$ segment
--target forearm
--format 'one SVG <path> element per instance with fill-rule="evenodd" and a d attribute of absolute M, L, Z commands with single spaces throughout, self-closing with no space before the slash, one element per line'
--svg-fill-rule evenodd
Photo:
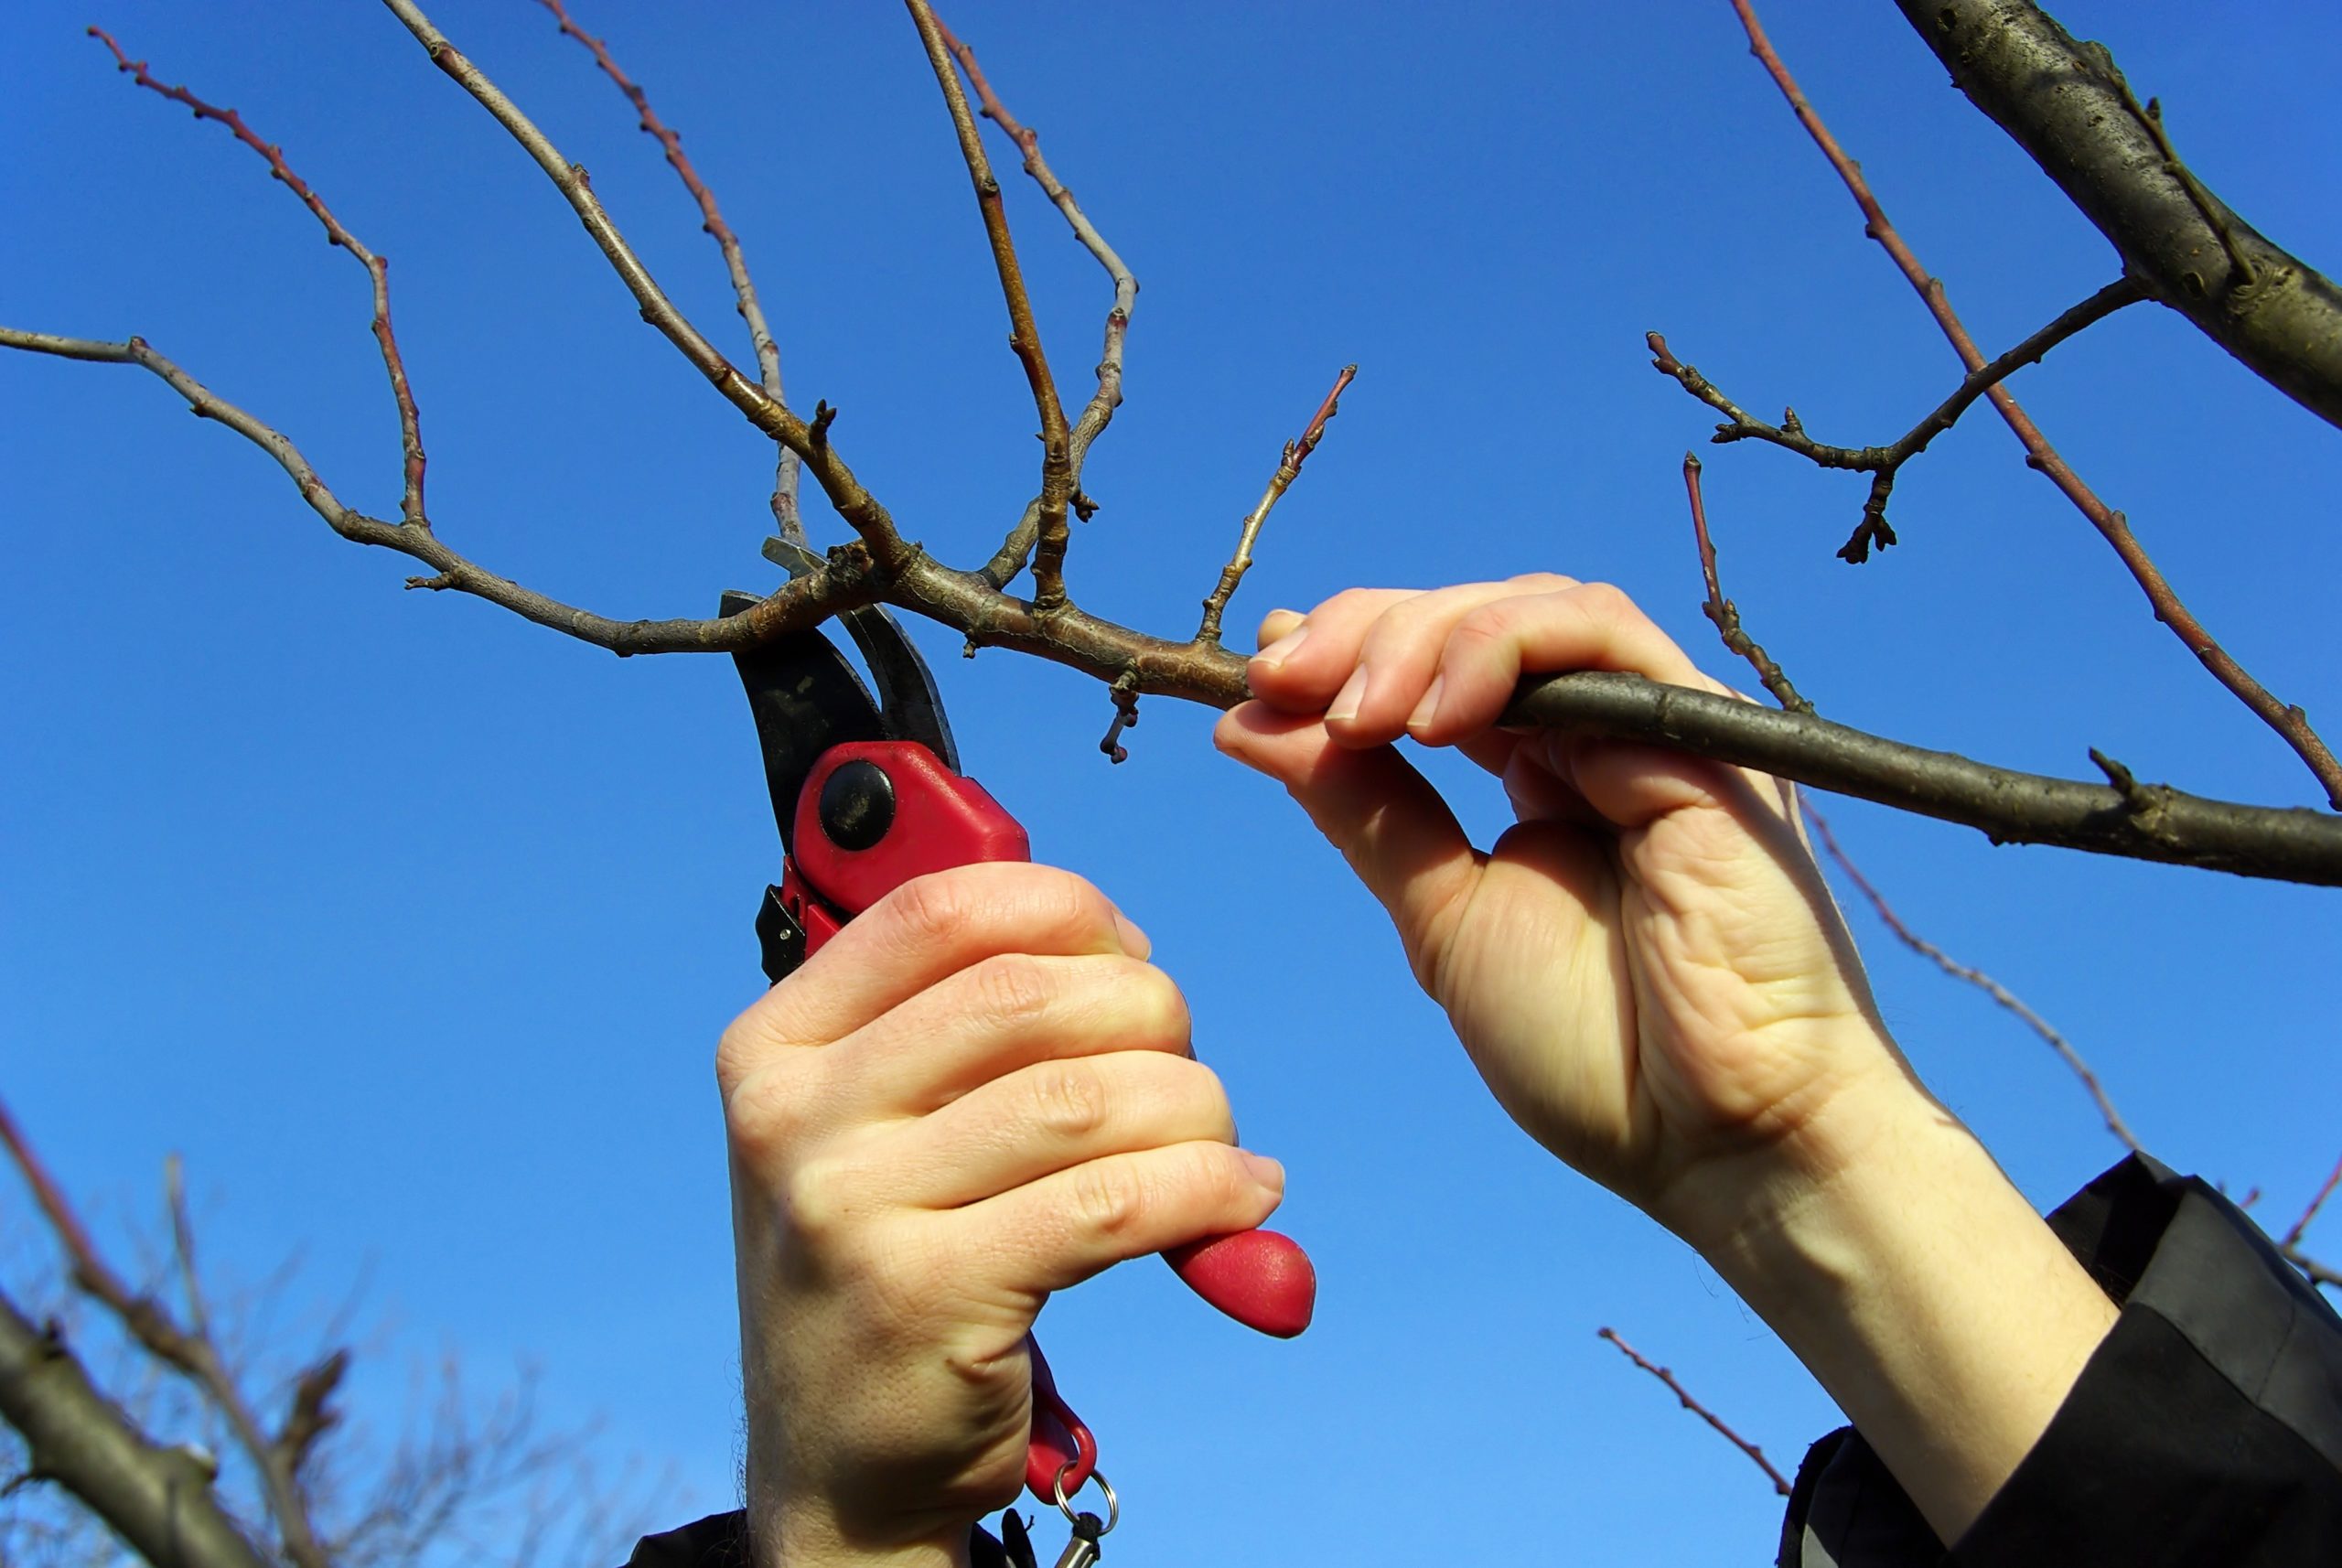
<path fill-rule="evenodd" d="M 1835 1108 L 1815 1139 L 1828 1152 L 1799 1151 L 1807 1165 L 1780 1184 L 1775 1206 L 1702 1248 L 1714 1266 L 1815 1374 L 1947 1543 L 1956 1541 L 2034 1446 L 2116 1319 L 2117 1310 L 1963 1125 L 1900 1076 Z"/>

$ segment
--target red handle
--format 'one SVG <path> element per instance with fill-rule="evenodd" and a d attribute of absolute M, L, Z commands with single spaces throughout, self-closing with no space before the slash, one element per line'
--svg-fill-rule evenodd
<path fill-rule="evenodd" d="M 1314 1268 L 1301 1246 L 1282 1233 L 1258 1229 L 1204 1240 L 1169 1250 L 1162 1255 L 1176 1274 L 1207 1302 L 1242 1324 L 1275 1337 L 1293 1337 L 1307 1327 L 1312 1318 L 1316 1282 Z"/>

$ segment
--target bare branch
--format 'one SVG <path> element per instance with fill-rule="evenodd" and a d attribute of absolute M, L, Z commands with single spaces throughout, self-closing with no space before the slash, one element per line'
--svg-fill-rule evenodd
<path fill-rule="evenodd" d="M 118 344 L 0 328 L 0 346 L 93 362 L 137 365 L 158 376 L 183 397 L 196 414 L 232 429 L 268 453 L 289 476 L 306 502 L 338 534 L 355 542 L 389 548 L 429 565 L 436 575 L 408 579 L 408 587 L 461 591 L 488 600 L 532 621 L 620 654 L 736 650 L 818 622 L 843 609 L 876 601 L 877 588 L 869 554 L 852 547 L 833 553 L 828 571 L 789 583 L 741 617 L 711 619 L 616 620 L 553 599 L 467 561 L 429 531 L 370 517 L 343 503 L 287 436 L 226 401 L 137 337 Z"/>
<path fill-rule="evenodd" d="M 192 1328 L 181 1326 L 154 1297 L 133 1292 L 99 1253 L 89 1233 L 5 1106 L 0 1103 L 0 1142 L 19 1170 L 68 1257 L 75 1286 L 105 1307 L 145 1350 L 191 1381 L 225 1420 L 257 1472 L 285 1553 L 298 1568 L 328 1568 L 328 1560 L 298 1484 L 285 1456 L 269 1438 L 211 1337 L 200 1310 L 191 1310 Z M 176 1181 L 172 1185 L 175 1230 L 184 1224 Z M 183 1268 L 192 1270 L 191 1244 L 181 1237 Z M 201 1296 L 190 1283 L 190 1299 L 199 1306 Z"/>
<path fill-rule="evenodd" d="M 1810 714 L 1814 705 L 1799 695 L 1782 669 L 1744 629 L 1735 604 L 1722 594 L 1716 557 L 1706 521 L 1701 482 L 1702 465 L 1695 455 L 1686 452 L 1682 468 L 1707 596 L 1703 610 L 1716 627 L 1724 646 L 1751 664 L 1767 691 L 1788 710 Z"/>
<path fill-rule="evenodd" d="M 424 497 L 426 458 L 420 434 L 418 412 L 391 322 L 386 259 L 369 250 L 346 229 L 312 188 L 287 164 L 279 146 L 265 142 L 251 130 L 236 110 L 218 108 L 194 96 L 183 86 L 166 86 L 149 75 L 145 60 L 131 61 L 110 34 L 92 25 L 85 32 L 102 42 L 113 56 L 118 70 L 132 75 L 135 84 L 189 108 L 198 119 L 216 120 L 268 163 L 273 177 L 292 190 L 322 225 L 331 244 L 346 250 L 366 269 L 371 284 L 373 301 L 372 328 L 394 397 L 401 424 L 404 482 L 401 506 L 403 519 L 412 526 L 429 528 Z"/>
<path fill-rule="evenodd" d="M 1327 423 L 1338 413 L 1339 398 L 1355 377 L 1358 366 L 1352 363 L 1341 371 L 1300 438 L 1284 445 L 1279 465 L 1254 510 L 1244 519 L 1236 550 L 1211 594 L 1203 602 L 1203 615 L 1195 640 L 1215 646 L 1219 640 L 1221 618 L 1225 607 L 1252 563 L 1252 549 L 1270 512 L 1300 473 L 1302 467 L 1321 439 Z"/>
<path fill-rule="evenodd" d="M 991 169 L 952 56 L 940 27 L 926 0 L 906 0 L 946 102 L 973 186 L 1011 324 L 1010 345 L 1024 369 L 1042 426 L 1043 461 L 1033 564 L 1036 610 L 1047 615 L 1067 604 L 1062 564 L 1069 542 L 1067 514 L 1074 488 L 1069 431 L 1046 357 L 1006 220 L 1000 185 Z"/>
<path fill-rule="evenodd" d="M 2342 765 L 2310 726 L 2302 709 L 2281 703 L 2228 654 L 2186 607 L 2130 529 L 2122 513 L 2109 507 L 2068 467 L 2003 384 L 1993 384 L 1984 392 L 2027 452 L 2027 465 L 2047 476 L 2103 536 L 2135 579 L 2155 613 L 2212 674 L 2294 749 L 2324 788 L 2330 806 L 2342 811 Z M 1767 40 L 1748 0 L 1731 0 L 1757 57 L 1855 199 L 1866 220 L 1865 234 L 1882 244 L 1919 295 L 1971 374 L 1985 368 L 1986 360 L 1950 306 L 1940 281 L 1929 275 L 1887 219 L 1854 161 L 1839 146 Z M 2333 349 L 2342 369 L 2342 337 L 2337 337 Z M 2342 401 L 2342 375 L 2333 382 L 2336 398 Z"/>
<path fill-rule="evenodd" d="M 1674 358 L 1663 336 L 1655 332 L 1645 335 L 1656 369 L 1676 380 L 1687 392 L 1728 416 L 1710 439 L 1717 445 L 1754 438 L 1789 450 L 1823 467 L 1869 472 L 1875 476 L 1858 526 L 1837 554 L 1853 564 L 1867 560 L 1871 548 L 1894 545 L 1897 537 L 1885 517 L 1886 503 L 1901 467 L 1952 426 L 1979 396 L 2023 366 L 2038 362 L 2054 346 L 2116 311 L 2146 296 L 2130 279 L 2118 279 L 2059 317 L 1987 365 L 1969 374 L 1949 397 L 1896 441 L 1885 446 L 1842 447 L 1812 441 L 1791 409 L 1778 427 L 1745 413 L 1693 367 Z"/>
<path fill-rule="evenodd" d="M 2335 1167 L 2305 1208 L 2282 1239 L 2281 1247 L 2293 1248 L 2300 1241 L 2326 1202 L 2342 1184 L 2342 1158 L 2338 1158 Z"/>
<path fill-rule="evenodd" d="M 2019 0 L 1898 0 L 1899 7 L 1969 99 L 2021 145 L 2122 254 L 2127 272 L 2148 282 L 2156 296 L 2278 390 L 2330 423 L 2342 424 L 2342 288 L 2265 238 L 2213 197 L 2175 156 L 2156 104 L 2141 105 L 2103 45 L 2079 42 L 2036 5 Z"/>
<path fill-rule="evenodd" d="M 1955 961 L 1936 945 L 1909 929 L 1840 845 L 1826 817 L 1800 794 L 1799 806 L 1820 836 L 1827 854 L 1868 901 L 1894 937 L 1953 977 L 1978 987 L 2001 1006 L 2014 1015 L 2052 1047 L 2090 1095 L 2109 1132 L 2135 1154 L 2144 1151 L 2112 1103 L 2097 1075 L 2072 1045 L 2033 1009 L 1984 972 Z"/>
<path fill-rule="evenodd" d="M 1821 719 L 1614 672 L 1579 671 L 1524 685 L 1502 722 L 1599 734 L 1685 750 L 1806 784 L 1975 828 L 1997 843 L 2035 843 L 2325 886 L 2342 886 L 2342 818 L 2306 809 L 2246 807 L 2193 796 L 2162 786 L 2143 786 L 2130 795 L 2111 787 L 1997 768 L 1962 757 L 1890 741 Z"/>
<path fill-rule="evenodd" d="M 543 170 L 580 218 L 588 233 L 637 302 L 644 319 L 669 339 L 752 424 L 799 455 L 833 507 L 860 536 L 879 573 L 891 576 L 919 555 L 919 546 L 902 540 L 886 509 L 864 488 L 832 444 L 814 442 L 804 422 L 748 379 L 707 340 L 668 297 L 617 228 L 593 191 L 586 169 L 569 163 L 543 133 L 421 12 L 413 0 L 383 0 L 438 67 L 485 108 Z M 768 622 L 757 627 L 748 640 L 763 637 L 771 629 Z M 624 651 L 650 651 L 637 645 Z M 432 585 L 469 586 L 461 582 Z"/>
<path fill-rule="evenodd" d="M 1654 1365 L 1632 1348 L 1613 1329 L 1605 1326 L 1597 1331 L 1597 1337 L 1610 1342 L 1636 1366 L 1653 1376 L 1675 1394 L 1683 1408 L 1700 1417 L 1752 1460 L 1770 1480 L 1778 1495 L 1786 1498 L 1793 1491 L 1789 1479 L 1766 1457 L 1759 1446 L 1745 1438 L 1683 1388 L 1669 1369 Z"/>
<path fill-rule="evenodd" d="M 1106 271 L 1113 285 L 1114 301 L 1106 319 L 1104 346 L 1097 371 L 1098 389 L 1069 433 L 1069 446 L 1072 479 L 1078 490 L 1087 450 L 1120 405 L 1124 342 L 1139 286 L 1134 275 L 1088 218 L 1069 189 L 1056 177 L 1040 152 L 1038 134 L 1011 116 L 980 68 L 973 50 L 935 16 L 936 30 L 977 94 L 983 115 L 997 124 L 1023 153 L 1025 169 L 1064 216 L 1076 237 Z"/>
<path fill-rule="evenodd" d="M 778 344 L 769 331 L 738 237 L 723 217 L 716 199 L 682 148 L 680 134 L 668 126 L 653 110 L 644 91 L 618 66 L 602 39 L 587 34 L 572 21 L 562 0 L 539 0 L 558 21 L 560 32 L 582 44 L 637 111 L 639 129 L 660 143 L 666 158 L 701 210 L 704 231 L 718 243 L 735 294 L 737 309 L 748 329 L 763 390 L 773 402 L 786 407 Z M 808 543 L 798 505 L 800 456 L 785 446 L 779 449 L 771 508 L 782 538 L 801 547 Z"/>
<path fill-rule="evenodd" d="M 2342 1288 L 2342 1272 L 2306 1255 L 2294 1244 L 2285 1244 L 2279 1247 L 2280 1254 L 2296 1267 L 2316 1286 Z"/>
<path fill-rule="evenodd" d="M 221 1508 L 212 1489 L 210 1471 L 196 1455 L 156 1444 L 97 1390 L 57 1332 L 38 1328 L 5 1294 L 0 1294 L 0 1415 L 25 1438 L 32 1476 L 63 1486 L 147 1562 L 158 1568 L 270 1568 L 269 1562 Z"/>

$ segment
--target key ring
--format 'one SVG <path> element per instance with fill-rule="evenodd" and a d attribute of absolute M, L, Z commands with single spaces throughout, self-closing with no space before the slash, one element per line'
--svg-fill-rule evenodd
<path fill-rule="evenodd" d="M 1069 1460 L 1058 1466 L 1052 1486 L 1054 1501 L 1070 1523 L 1079 1528 L 1084 1519 L 1095 1520 L 1096 1515 L 1080 1513 L 1072 1508 L 1064 1485 L 1066 1477 L 1076 1468 L 1077 1461 Z M 1095 1537 L 1101 1537 L 1114 1529 L 1119 1520 L 1119 1502 L 1116 1493 L 1101 1471 L 1093 1468 L 1088 1479 L 1099 1487 L 1107 1501 L 1109 1511 L 1105 1521 L 1095 1529 Z"/>

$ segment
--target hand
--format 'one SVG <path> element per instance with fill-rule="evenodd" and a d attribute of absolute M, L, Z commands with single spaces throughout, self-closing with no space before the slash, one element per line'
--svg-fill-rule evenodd
<path fill-rule="evenodd" d="M 1190 1053 L 1188 1015 L 1176 985 L 1146 961 L 1146 939 L 1095 889 L 1071 875 L 1024 864 L 968 865 L 909 883 L 860 917 L 726 1030 L 716 1061 L 729 1140 L 749 1431 L 748 1508 L 758 1563 L 800 1568 L 852 1563 L 959 1563 L 972 1520 L 1013 1499 L 1022 1480 L 1032 1411 L 1027 1332 L 1047 1296 L 1125 1259 L 1261 1223 L 1280 1201 L 1284 1176 L 1275 1163 L 1239 1151 L 1224 1091 Z"/>
<path fill-rule="evenodd" d="M 1283 781 L 1391 912 L 1410 961 L 1507 1112 L 1546 1147 L 1701 1245 L 1748 1219 L 1777 1185 L 1758 1178 L 1846 1153 L 1822 1137 L 1851 1096 L 1907 1079 L 1882 1028 L 1849 938 L 1801 838 L 1789 786 L 1736 768 L 1639 745 L 1494 727 L 1524 672 L 1607 669 L 1722 693 L 1616 588 L 1542 575 L 1424 593 L 1353 590 L 1301 617 L 1271 616 L 1248 676 L 1258 699 L 1227 714 L 1216 736 L 1224 751 Z M 1475 852 L 1442 800 L 1387 743 L 1405 733 L 1428 745 L 1454 745 L 1502 779 L 1519 822 L 1486 854 Z"/>
<path fill-rule="evenodd" d="M 1271 616 L 1248 676 L 1258 700 L 1231 710 L 1216 732 L 1223 750 L 1283 781 L 1390 911 L 1410 960 L 1500 1102 L 1521 1126 L 1563 1158 L 1637 1203 L 1697 1247 L 1814 1373 L 1868 1439 L 1945 1541 L 1955 1541 L 2034 1445 L 2114 1320 L 2113 1307 L 1959 1122 L 1926 1095 L 1885 1035 L 1846 931 L 1803 843 L 1789 788 L 1759 774 L 1637 744 L 1494 727 L 1522 674 L 1600 668 L 1722 693 L 1616 588 L 1542 575 L 1425 593 L 1353 590 L 1301 617 Z M 1502 779 L 1519 822 L 1486 854 L 1474 851 L 1442 800 L 1388 743 L 1404 733 L 1427 745 L 1454 745 Z"/>

